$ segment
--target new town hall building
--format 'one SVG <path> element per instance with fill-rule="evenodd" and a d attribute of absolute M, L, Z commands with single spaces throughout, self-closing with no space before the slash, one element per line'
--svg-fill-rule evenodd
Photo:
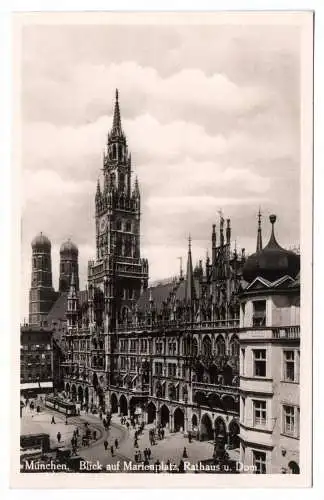
<path fill-rule="evenodd" d="M 48 298 L 52 293 L 50 275 L 40 273 L 49 290 L 32 285 L 30 299 L 30 322 L 36 322 L 42 304 L 47 324 L 59 330 L 64 359 L 60 366 L 61 381 L 68 396 L 91 408 L 92 406 L 123 415 L 134 415 L 148 423 L 162 424 L 172 431 L 191 432 L 200 439 L 213 440 L 222 433 L 230 447 L 241 447 L 242 462 L 256 464 L 260 472 L 265 472 L 263 462 L 272 463 L 272 456 L 281 455 L 275 447 L 282 434 L 287 449 L 296 448 L 286 443 L 288 439 L 298 440 L 297 432 L 291 435 L 292 419 L 297 422 L 299 385 L 294 384 L 294 415 L 289 413 L 290 380 L 276 373 L 278 364 L 289 363 L 292 355 L 296 373 L 299 344 L 299 256 L 280 247 L 275 238 L 274 229 L 267 247 L 262 247 L 261 217 L 259 213 L 256 253 L 246 258 L 244 248 L 239 252 L 232 248 L 231 221 L 220 216 L 219 224 L 212 227 L 210 256 L 193 267 L 189 237 L 186 273 L 155 286 L 148 287 L 149 270 L 148 261 L 141 257 L 140 246 L 141 197 L 138 179 L 132 179 L 132 163 L 121 121 L 117 90 L 113 120 L 103 161 L 103 178 L 98 180 L 95 197 L 96 217 L 96 260 L 88 262 L 88 281 L 86 290 L 79 292 L 77 249 L 71 241 L 61 247 L 60 290 L 54 301 Z M 33 244 L 33 259 L 42 255 L 42 261 L 33 260 L 33 281 L 38 264 L 50 268 L 49 241 L 41 234 Z M 280 395 L 282 383 L 287 395 L 283 402 Z M 288 421 L 286 432 L 281 432 L 281 423 Z M 269 424 L 280 419 L 279 429 Z M 38 291 L 43 289 L 43 299 L 39 300 Z M 295 452 L 292 459 L 298 463 Z"/>

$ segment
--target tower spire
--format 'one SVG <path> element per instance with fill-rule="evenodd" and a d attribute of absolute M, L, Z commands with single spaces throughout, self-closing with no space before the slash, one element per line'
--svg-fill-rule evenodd
<path fill-rule="evenodd" d="M 122 135 L 121 119 L 120 115 L 119 100 L 118 101 L 119 97 L 118 89 L 116 89 L 115 98 L 115 103 L 113 119 L 112 132 L 112 134 L 117 135 Z"/>
<path fill-rule="evenodd" d="M 187 268 L 186 281 L 185 294 L 185 298 L 187 302 L 191 302 L 195 297 L 194 281 L 193 274 L 192 258 L 191 249 L 191 237 L 189 234 L 188 243 L 188 249 Z"/>
<path fill-rule="evenodd" d="M 262 215 L 259 207 L 258 218 L 258 225 L 257 240 L 257 244 L 256 251 L 258 252 L 262 250 L 262 234 L 261 221 Z"/>

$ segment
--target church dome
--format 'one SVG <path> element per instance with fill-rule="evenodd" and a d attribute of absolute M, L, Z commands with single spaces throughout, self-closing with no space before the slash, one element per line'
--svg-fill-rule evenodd
<path fill-rule="evenodd" d="M 281 247 L 276 240 L 274 232 L 274 225 L 276 221 L 276 215 L 270 215 L 269 219 L 272 225 L 272 231 L 270 239 L 266 247 L 249 256 L 243 268 L 243 278 L 248 282 L 252 282 L 257 277 L 261 277 L 266 279 L 271 282 L 276 280 L 283 276 L 287 275 L 294 278 L 298 275 L 300 268 L 300 257 L 296 254 Z"/>
<path fill-rule="evenodd" d="M 51 243 L 48 237 L 41 232 L 36 236 L 34 238 L 31 244 L 33 249 L 44 250 L 50 250 L 51 248 Z"/>
<path fill-rule="evenodd" d="M 60 248 L 60 252 L 61 254 L 70 253 L 78 254 L 78 248 L 69 238 L 67 241 L 63 242 Z"/>

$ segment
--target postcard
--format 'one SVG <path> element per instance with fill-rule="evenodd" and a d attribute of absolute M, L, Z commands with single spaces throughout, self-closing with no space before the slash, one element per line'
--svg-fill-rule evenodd
<path fill-rule="evenodd" d="M 198 13 L 29 13 L 13 15 L 14 100 L 15 104 L 13 168 L 20 180 L 21 202 L 17 209 L 21 217 L 20 270 L 17 287 L 20 303 L 12 349 L 13 371 L 11 485 L 17 488 L 108 488 L 131 487 L 310 486 L 312 471 L 312 377 L 312 154 L 313 12 L 243 12 Z"/>

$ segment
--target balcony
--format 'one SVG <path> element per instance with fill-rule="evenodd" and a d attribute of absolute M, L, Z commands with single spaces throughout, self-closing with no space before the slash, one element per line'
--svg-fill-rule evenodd
<path fill-rule="evenodd" d="M 118 325 L 117 331 L 124 332 L 138 332 L 169 329 L 184 330 L 220 330 L 238 328 L 239 326 L 239 318 L 235 319 L 227 320 L 207 321 L 193 322 L 169 321 L 161 321 L 157 323 L 145 323 L 122 325 Z"/>
<path fill-rule="evenodd" d="M 224 394 L 234 395 L 238 395 L 239 393 L 239 387 L 233 386 L 219 385 L 202 382 L 193 382 L 193 389 L 196 390 L 200 390 L 208 392 L 218 392 Z"/>
<path fill-rule="evenodd" d="M 241 330 L 240 335 L 240 341 L 248 341 L 256 339 L 261 340 L 300 340 L 300 325 L 290 326 L 268 327 L 248 327 Z"/>
<path fill-rule="evenodd" d="M 300 340 L 300 326 L 290 326 L 288 327 L 282 327 L 274 328 L 273 331 L 273 338 L 276 339 L 290 339 L 294 340 L 296 339 Z"/>

